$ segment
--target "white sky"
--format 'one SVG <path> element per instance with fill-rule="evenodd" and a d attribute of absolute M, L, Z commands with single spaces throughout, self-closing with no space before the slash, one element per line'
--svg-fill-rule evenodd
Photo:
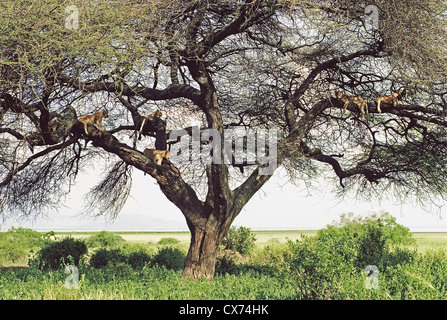
<path fill-rule="evenodd" d="M 354 199 L 346 199 L 342 201 L 335 199 L 330 191 L 312 192 L 311 196 L 307 196 L 307 191 L 285 182 L 276 172 L 268 183 L 253 197 L 233 223 L 233 225 L 249 227 L 253 230 L 263 230 L 286 229 L 291 230 L 320 229 L 338 219 L 340 214 L 346 212 L 353 212 L 357 214 L 367 214 L 373 212 L 387 211 L 397 218 L 397 222 L 407 227 L 412 231 L 431 232 L 447 232 L 447 219 L 441 219 L 446 215 L 441 211 L 427 212 L 420 208 L 410 205 L 395 205 L 390 202 L 383 203 L 358 201 Z M 148 175 L 144 176 L 140 171 L 134 169 L 133 186 L 131 196 L 119 216 L 114 220 L 104 217 L 95 217 L 79 214 L 83 209 L 82 195 L 86 193 L 90 187 L 98 182 L 91 179 L 92 175 L 86 175 L 79 177 L 77 185 L 73 189 L 72 195 L 58 213 L 51 213 L 44 217 L 40 217 L 32 221 L 17 221 L 9 220 L 4 223 L 0 221 L 0 231 L 7 231 L 11 226 L 18 227 L 25 227 L 40 231 L 51 231 L 124 230 L 161 231 L 176 230 L 188 230 L 186 223 L 179 209 L 166 199 L 153 178 Z"/>

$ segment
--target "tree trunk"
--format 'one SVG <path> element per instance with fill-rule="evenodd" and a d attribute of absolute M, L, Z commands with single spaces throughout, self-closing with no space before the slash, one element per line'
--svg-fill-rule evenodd
<path fill-rule="evenodd" d="M 232 220 L 231 216 L 223 217 L 223 215 L 210 215 L 205 222 L 193 225 L 190 221 L 188 223 L 191 233 L 191 240 L 190 247 L 185 260 L 183 275 L 184 278 L 195 280 L 199 278 L 204 277 L 211 280 L 214 275 L 216 262 L 220 244 L 223 238 L 226 234 L 231 224 Z M 220 219 L 216 219 L 216 217 L 221 217 Z"/>

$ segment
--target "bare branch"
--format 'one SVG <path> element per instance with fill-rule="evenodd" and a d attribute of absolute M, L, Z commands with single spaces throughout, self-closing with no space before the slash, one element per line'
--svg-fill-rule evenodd
<path fill-rule="evenodd" d="M 106 214 L 114 218 L 117 216 L 126 202 L 130 192 L 132 184 L 132 167 L 123 161 L 118 161 L 109 171 L 102 181 L 93 188 L 86 197 L 88 204 L 84 211 L 90 214 L 97 211 L 97 215 L 102 215 Z"/>

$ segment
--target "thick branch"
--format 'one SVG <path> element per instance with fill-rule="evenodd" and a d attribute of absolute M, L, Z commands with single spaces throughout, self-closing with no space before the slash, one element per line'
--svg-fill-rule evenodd
<path fill-rule="evenodd" d="M 23 140 L 24 138 L 24 136 L 20 133 L 10 128 L 0 128 L 0 133 L 8 133 L 15 137 L 15 138 L 19 140 Z"/>
<path fill-rule="evenodd" d="M 14 112 L 17 113 L 32 113 L 39 110 L 40 104 L 42 103 L 38 102 L 30 105 L 27 105 L 24 103 L 19 99 L 10 95 L 11 94 L 5 93 L 1 93 L 0 96 L 0 107 L 2 107 L 5 111 L 9 109 Z"/>
<path fill-rule="evenodd" d="M 164 89 L 156 89 L 143 87 L 139 86 L 131 87 L 121 81 L 109 82 L 80 82 L 65 75 L 61 74 L 59 77 L 60 81 L 69 85 L 79 90 L 89 92 L 96 92 L 103 91 L 116 93 L 127 97 L 140 96 L 149 100 L 155 101 L 179 98 L 186 98 L 197 104 L 201 102 L 201 96 L 198 90 L 188 85 L 182 84 L 173 84 Z"/>
<path fill-rule="evenodd" d="M 182 178 L 178 169 L 170 162 L 161 166 L 156 165 L 149 159 L 140 152 L 121 142 L 111 134 L 107 132 L 100 131 L 93 126 L 88 126 L 88 138 L 92 141 L 94 146 L 99 147 L 108 152 L 115 154 L 125 162 L 139 169 L 155 178 L 159 185 L 161 190 L 171 202 L 175 204 L 183 213 L 187 219 L 193 220 L 201 218 L 201 215 L 197 215 L 198 208 L 203 208 L 203 204 L 198 198 L 195 192 Z"/>

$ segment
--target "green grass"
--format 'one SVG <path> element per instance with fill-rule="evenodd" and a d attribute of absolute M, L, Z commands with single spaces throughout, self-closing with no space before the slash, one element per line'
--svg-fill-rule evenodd
<path fill-rule="evenodd" d="M 0 291 L 2 299 L 75 299 L 114 300 L 118 299 L 147 300 L 163 300 L 178 299 L 197 300 L 246 299 L 254 300 L 261 299 L 292 299 L 294 294 L 292 283 L 285 279 L 276 278 L 254 272 L 248 272 L 236 275 L 217 275 L 213 281 L 202 280 L 194 281 L 188 281 L 182 278 L 181 271 L 168 270 L 162 267 L 144 268 L 138 271 L 122 266 L 121 268 L 105 269 L 80 269 L 79 289 L 67 289 L 64 284 L 67 275 L 63 271 L 17 270 L 8 270 L 0 273 Z"/>
<path fill-rule="evenodd" d="M 190 241 L 190 232 L 186 231 L 182 232 L 177 231 L 167 232 L 155 232 L 133 231 L 110 231 L 114 234 L 120 236 L 127 241 L 131 242 L 146 243 L 150 242 L 153 243 L 157 243 L 163 239 L 170 238 L 177 239 L 182 244 L 189 245 Z M 288 239 L 294 241 L 301 238 L 302 235 L 315 235 L 317 231 L 313 230 L 270 230 L 265 231 L 252 231 L 256 238 L 256 246 L 263 247 L 275 243 L 286 243 Z M 57 232 L 55 237 L 64 237 L 71 236 L 75 238 L 80 238 L 85 239 L 97 233 L 98 232 Z"/>
<path fill-rule="evenodd" d="M 261 247 L 261 248 L 270 245 L 280 243 L 286 243 L 288 239 L 293 241 L 301 239 L 302 235 L 315 235 L 317 231 L 313 230 L 268 230 L 266 231 L 252 231 L 256 238 L 256 243 L 255 241 L 256 246 Z"/>
<path fill-rule="evenodd" d="M 296 299 L 296 282 L 283 274 L 278 266 L 288 249 L 287 240 L 300 239 L 302 235 L 313 236 L 317 232 L 310 230 L 288 230 L 286 231 L 253 231 L 256 238 L 256 247 L 249 256 L 244 257 L 243 264 L 220 269 L 212 282 L 206 280 L 188 281 L 181 277 L 182 270 L 169 270 L 162 266 L 146 266 L 134 269 L 126 263 L 101 268 L 97 268 L 81 265 L 79 269 L 79 289 L 69 289 L 65 287 L 64 282 L 68 275 L 62 270 L 45 271 L 26 267 L 26 259 L 22 257 L 15 262 L 7 261 L 6 257 L 15 257 L 12 244 L 16 245 L 19 254 L 30 253 L 28 246 L 35 251 L 41 240 L 35 232 L 0 233 L 0 248 L 10 249 L 9 256 L 4 249 L 3 259 L 0 263 L 0 299 L 98 299 L 185 299 L 189 300 L 216 299 L 239 299 L 243 300 L 264 299 Z M 117 231 L 112 233 L 123 237 L 126 241 L 118 246 L 125 252 L 143 251 L 153 256 L 163 247 L 163 243 L 178 248 L 186 253 L 190 239 L 190 232 L 125 232 Z M 414 247 L 422 254 L 447 248 L 447 233 L 413 233 L 416 243 Z M 56 232 L 57 238 L 70 236 L 76 238 L 87 238 L 98 233 L 94 232 Z M 418 266 L 413 269 L 395 270 L 399 277 L 406 277 L 407 281 L 416 281 L 410 277 L 418 275 Z M 351 278 L 352 285 L 363 285 L 365 276 L 361 273 Z M 374 293 L 380 298 L 388 299 L 384 292 L 379 296 L 377 291 L 361 296 L 375 298 Z M 19 244 L 18 240 L 26 242 Z M 89 254 L 94 253 L 94 247 Z M 427 285 L 427 290 L 433 290 Z M 421 286 L 426 285 L 421 281 Z"/>
<path fill-rule="evenodd" d="M 129 264 L 121 263 L 116 265 L 99 268 L 80 265 L 79 270 L 79 289 L 69 289 L 65 287 L 65 280 L 68 275 L 62 270 L 40 270 L 33 268 L 12 266 L 0 268 L 0 299 L 95 299 L 135 299 L 186 299 L 190 300 L 217 299 L 290 299 L 294 297 L 293 285 L 286 279 L 271 276 L 272 270 L 259 270 L 255 267 L 242 269 L 238 272 L 222 273 L 217 274 L 212 282 L 206 280 L 190 281 L 183 279 L 181 268 L 168 270 L 165 266 L 146 266 L 134 269 Z M 186 253 L 188 247 L 190 236 L 189 232 L 112 232 L 128 240 L 118 245 L 123 252 L 139 252 L 143 251 L 153 256 L 162 248 L 167 246 L 177 248 Z M 98 234 L 90 232 L 62 233 L 57 232 L 56 238 L 70 237 L 79 238 L 86 238 Z M 90 256 L 95 252 L 96 248 L 90 248 Z"/>
<path fill-rule="evenodd" d="M 418 250 L 418 252 L 424 253 L 430 250 L 447 250 L 447 233 L 430 233 L 426 232 L 422 233 L 416 232 L 418 233 L 413 233 L 413 237 L 416 241 L 416 245 L 414 248 Z"/>

